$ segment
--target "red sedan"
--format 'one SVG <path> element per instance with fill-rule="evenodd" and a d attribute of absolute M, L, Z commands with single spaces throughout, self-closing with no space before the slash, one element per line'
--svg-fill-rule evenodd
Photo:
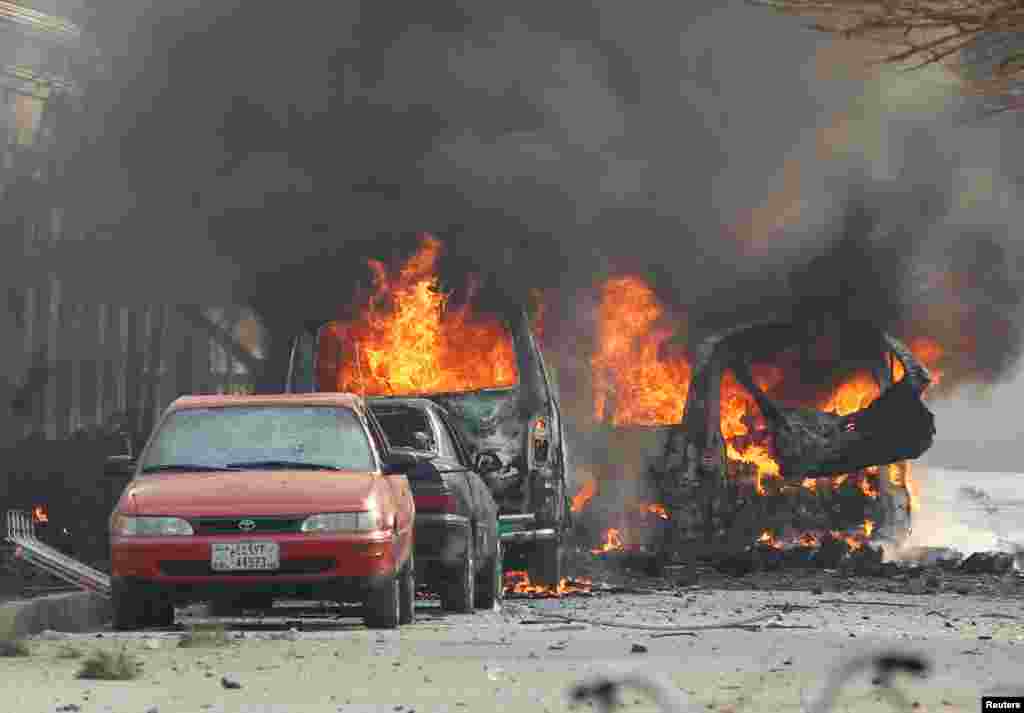
<path fill-rule="evenodd" d="M 114 626 L 119 630 L 172 624 L 175 604 L 212 600 L 217 614 L 271 605 L 275 598 L 326 600 L 363 603 L 368 626 L 391 628 L 412 621 L 416 586 L 413 553 L 414 506 L 402 456 L 390 456 L 380 428 L 359 397 L 346 394 L 293 394 L 276 396 L 204 396 L 179 398 L 169 407 L 139 459 L 133 480 L 127 485 L 110 519 Z"/>

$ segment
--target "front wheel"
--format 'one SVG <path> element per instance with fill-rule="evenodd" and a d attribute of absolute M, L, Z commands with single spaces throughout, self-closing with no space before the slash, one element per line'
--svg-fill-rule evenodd
<path fill-rule="evenodd" d="M 174 608 L 170 602 L 146 594 L 138 588 L 127 585 L 115 579 L 111 586 L 112 624 L 115 631 L 129 631 L 142 629 L 153 626 L 171 626 L 174 621 Z"/>
<path fill-rule="evenodd" d="M 415 565 L 411 556 L 407 565 L 406 564 L 405 572 L 401 579 L 400 590 L 401 603 L 400 620 L 400 624 L 404 625 L 414 623 L 415 617 L 415 602 L 416 590 Z"/>
<path fill-rule="evenodd" d="M 476 566 L 474 546 L 472 533 L 470 533 L 465 556 L 463 560 L 453 573 L 442 594 L 442 608 L 447 611 L 459 613 L 472 613 L 475 599 Z"/>
<path fill-rule="evenodd" d="M 364 623 L 371 628 L 379 628 L 392 629 L 397 627 L 401 620 L 401 574 L 387 578 L 383 583 L 372 586 L 368 593 L 365 605 Z"/>
<path fill-rule="evenodd" d="M 565 549 L 560 539 L 552 541 L 543 541 L 536 543 L 528 556 L 527 570 L 531 584 L 552 588 L 557 590 L 564 575 Z"/>

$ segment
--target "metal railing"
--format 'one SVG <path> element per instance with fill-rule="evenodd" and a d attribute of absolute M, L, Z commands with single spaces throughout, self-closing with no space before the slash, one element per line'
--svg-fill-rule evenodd
<path fill-rule="evenodd" d="M 110 597 L 111 588 L 109 576 L 61 552 L 37 538 L 35 532 L 35 524 L 31 514 L 23 511 L 8 510 L 6 540 L 15 546 L 15 557 L 20 559 L 52 575 L 84 590 Z"/>

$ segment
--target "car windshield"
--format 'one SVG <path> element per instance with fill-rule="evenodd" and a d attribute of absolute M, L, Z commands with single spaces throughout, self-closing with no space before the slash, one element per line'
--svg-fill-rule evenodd
<path fill-rule="evenodd" d="M 390 406 L 372 406 L 372 410 L 379 422 L 391 447 L 398 448 L 432 452 L 436 452 L 436 445 L 432 436 L 432 429 L 425 412 L 414 408 Z"/>
<path fill-rule="evenodd" d="M 178 470 L 261 469 L 274 468 L 318 469 L 366 472 L 376 468 L 366 431 L 351 409 L 331 406 L 233 406 L 229 407 L 183 409 L 175 412 L 163 423 L 142 463 L 142 473 Z"/>

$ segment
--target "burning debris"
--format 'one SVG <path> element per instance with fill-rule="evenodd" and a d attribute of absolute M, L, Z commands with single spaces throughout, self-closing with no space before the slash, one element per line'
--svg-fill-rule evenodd
<path fill-rule="evenodd" d="M 589 595 L 592 591 L 593 581 L 590 577 L 562 578 L 557 587 L 545 586 L 531 583 L 529 573 L 524 570 L 509 570 L 504 573 L 505 596 L 550 597 L 560 597 L 572 595 Z"/>

